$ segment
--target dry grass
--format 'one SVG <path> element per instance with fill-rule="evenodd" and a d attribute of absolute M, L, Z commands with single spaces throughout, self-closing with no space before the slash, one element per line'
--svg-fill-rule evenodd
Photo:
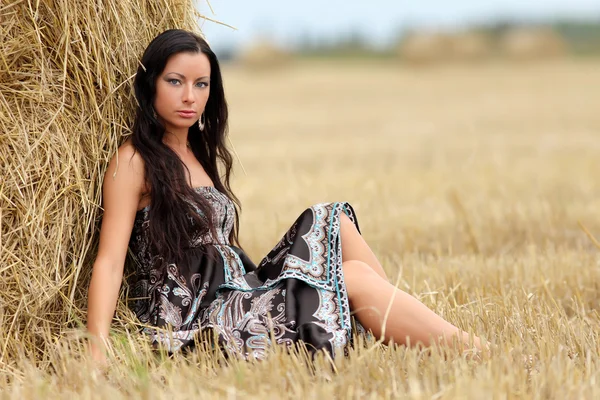
<path fill-rule="evenodd" d="M 265 362 L 223 362 L 222 356 L 199 351 L 187 358 L 166 359 L 150 353 L 141 338 L 126 335 L 125 325 L 115 322 L 113 364 L 106 374 L 96 374 L 80 350 L 75 321 L 70 295 L 81 302 L 85 293 L 96 220 L 100 178 L 116 138 L 125 131 L 126 117 L 116 103 L 95 117 L 92 109 L 62 104 L 49 94 L 62 93 L 60 75 L 46 75 L 34 88 L 47 87 L 47 96 L 2 75 L 2 104 L 8 104 L 12 91 L 21 90 L 20 101 L 38 111 L 33 122 L 2 107 L 1 258 L 1 339 L 0 390 L 6 398 L 159 398 L 163 397 L 258 398 L 597 398 L 600 394 L 599 250 L 578 223 L 600 239 L 599 129 L 600 79 L 597 61 L 561 61 L 547 64 L 464 66 L 421 71 L 371 63 L 361 65 L 309 64 L 265 74 L 226 67 L 224 74 L 232 114 L 231 135 L 249 176 L 238 170 L 234 186 L 243 203 L 241 242 L 257 262 L 306 206 L 319 201 L 346 200 L 354 204 L 364 236 L 379 256 L 392 279 L 453 323 L 484 336 L 499 346 L 489 358 L 477 364 L 450 353 L 445 361 L 438 350 L 429 355 L 412 349 L 359 346 L 348 358 L 336 360 L 334 369 L 321 358 L 311 374 L 303 354 L 285 355 L 277 348 Z M 104 85 L 98 103 L 129 77 L 130 68 Z M 59 111 L 75 125 L 50 118 Z M 125 321 L 130 315 L 121 304 L 117 318 Z M 534 355 L 534 363 L 523 365 L 522 354 Z M 79 115 L 91 115 L 76 131 Z M 139 38 L 139 28 L 127 33 Z"/>

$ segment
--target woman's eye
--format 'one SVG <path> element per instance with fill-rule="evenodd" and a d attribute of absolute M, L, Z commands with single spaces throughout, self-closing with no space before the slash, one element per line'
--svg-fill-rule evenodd
<path fill-rule="evenodd" d="M 201 87 L 207 87 L 208 85 L 208 83 L 204 82 L 198 82 L 196 86 Z"/>
<path fill-rule="evenodd" d="M 172 79 L 168 80 L 168 82 L 174 85 L 180 84 L 178 83 L 181 82 L 177 79 Z"/>

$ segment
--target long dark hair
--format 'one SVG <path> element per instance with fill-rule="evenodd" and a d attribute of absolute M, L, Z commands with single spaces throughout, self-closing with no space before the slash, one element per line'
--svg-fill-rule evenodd
<path fill-rule="evenodd" d="M 235 205 L 235 224 L 229 236 L 230 243 L 239 246 L 238 234 L 240 202 L 231 191 L 230 178 L 233 161 L 231 154 L 225 146 L 225 139 L 228 128 L 228 109 L 224 94 L 222 78 L 218 60 L 206 41 L 199 36 L 184 30 L 170 29 L 154 38 L 145 50 L 134 81 L 135 96 L 138 103 L 131 142 L 145 162 L 145 180 L 150 189 L 150 201 L 148 235 L 151 248 L 168 263 L 182 261 L 185 248 L 189 246 L 193 230 L 188 229 L 193 221 L 199 229 L 197 233 L 211 232 L 214 238 L 218 237 L 213 221 L 213 211 L 208 201 L 186 182 L 184 171 L 185 165 L 174 151 L 162 142 L 166 129 L 157 118 L 153 107 L 156 91 L 156 81 L 164 69 L 170 57 L 181 52 L 202 53 L 208 57 L 211 66 L 210 93 L 204 112 L 205 126 L 202 132 L 196 124 L 189 128 L 188 137 L 192 151 L 214 184 L 215 188 L 232 200 Z M 219 169 L 219 162 L 224 170 L 221 177 Z M 195 206 L 201 211 L 200 215 L 195 210 Z"/>

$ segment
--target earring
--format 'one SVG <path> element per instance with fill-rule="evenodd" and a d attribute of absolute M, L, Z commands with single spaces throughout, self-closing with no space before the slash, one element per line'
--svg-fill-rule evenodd
<path fill-rule="evenodd" d="M 205 118 L 204 113 L 203 113 L 198 121 L 199 130 L 202 131 L 204 130 L 205 126 Z"/>

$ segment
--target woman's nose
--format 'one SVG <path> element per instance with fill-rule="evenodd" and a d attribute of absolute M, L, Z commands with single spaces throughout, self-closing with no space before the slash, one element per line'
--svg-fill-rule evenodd
<path fill-rule="evenodd" d="M 193 92 L 193 86 L 191 85 L 185 85 L 183 91 L 183 96 L 182 100 L 187 103 L 192 102 L 194 101 Z"/>

